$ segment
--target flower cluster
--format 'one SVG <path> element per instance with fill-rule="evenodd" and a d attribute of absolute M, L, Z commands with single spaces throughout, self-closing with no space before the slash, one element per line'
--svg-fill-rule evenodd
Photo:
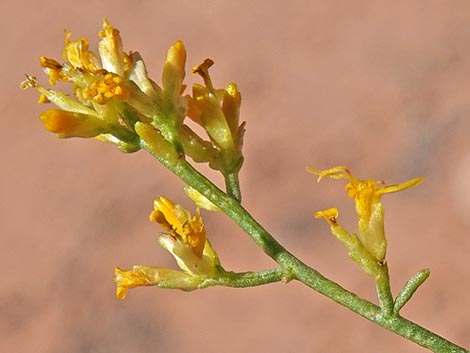
<path fill-rule="evenodd" d="M 187 210 L 164 197 L 160 197 L 154 200 L 154 209 L 150 215 L 150 221 L 157 223 L 168 232 L 156 234 L 159 245 L 171 253 L 182 271 L 138 265 L 127 271 L 115 268 L 115 280 L 117 284 L 116 296 L 120 299 L 124 299 L 128 289 L 140 286 L 157 286 L 165 288 L 176 288 L 184 290 L 194 290 L 207 278 L 215 277 L 223 271 L 216 253 L 207 238 L 203 221 L 197 207 L 195 217 L 191 215 Z"/>
<path fill-rule="evenodd" d="M 358 263 L 365 271 L 375 278 L 377 275 L 377 266 L 380 266 L 385 260 L 387 245 L 384 228 L 384 209 L 381 199 L 382 195 L 407 189 L 420 183 L 425 179 L 421 178 L 416 178 L 397 185 L 385 185 L 383 181 L 367 180 L 362 180 L 354 177 L 347 168 L 341 166 L 321 171 L 309 168 L 306 170 L 318 175 L 318 181 L 325 177 L 329 177 L 335 179 L 346 179 L 350 182 L 346 183 L 345 189 L 349 197 L 355 201 L 355 207 L 358 219 L 358 225 L 359 237 L 355 234 L 349 233 L 337 223 L 338 211 L 335 207 L 315 213 L 315 218 L 324 218 L 330 225 L 331 231 L 347 248 L 352 259 Z"/>
<path fill-rule="evenodd" d="M 116 144 L 122 152 L 134 152 L 143 147 L 167 165 L 175 164 L 178 160 L 187 155 L 197 162 L 209 163 L 212 168 L 221 171 L 224 176 L 238 172 L 243 162 L 242 148 L 244 129 L 244 124 L 239 122 L 241 97 L 236 85 L 232 82 L 223 89 L 214 88 L 209 73 L 209 67 L 214 63 L 209 58 L 192 70 L 203 78 L 204 85 L 194 84 L 192 95 L 184 94 L 185 86 L 183 82 L 185 75 L 186 51 L 183 43 L 179 40 L 169 49 L 159 85 L 148 76 L 146 66 L 138 52 L 124 52 L 120 32 L 105 19 L 100 31 L 99 56 L 89 50 L 89 41 L 84 38 L 72 41 L 70 32 L 66 32 L 63 56 L 64 62 L 41 56 L 40 65 L 49 77 L 49 84 L 54 85 L 58 82 L 67 82 L 72 84 L 73 97 L 42 86 L 35 77 L 28 75 L 21 88 L 35 88 L 40 94 L 39 103 L 54 103 L 58 108 L 50 109 L 41 114 L 41 120 L 46 129 L 61 138 L 78 137 L 93 137 Z M 200 136 L 183 121 L 188 117 L 206 131 L 207 137 Z"/>
<path fill-rule="evenodd" d="M 236 85 L 232 82 L 223 89 L 215 89 L 209 74 L 209 67 L 213 65 L 213 60 L 207 59 L 192 70 L 203 79 L 203 84 L 195 84 L 192 89 L 192 95 L 184 93 L 186 86 L 183 82 L 185 77 L 186 51 L 183 43 L 178 41 L 168 49 L 160 86 L 148 76 L 145 63 L 138 52 L 125 52 L 119 31 L 105 19 L 99 34 L 98 55 L 90 50 L 88 40 L 84 38 L 73 40 L 70 32 L 66 32 L 62 62 L 46 57 L 40 57 L 40 65 L 49 78 L 49 84 L 53 86 L 60 82 L 72 84 L 72 95 L 44 87 L 30 74 L 21 85 L 23 89 L 34 88 L 40 93 L 39 103 L 52 103 L 58 106 L 42 113 L 40 118 L 45 128 L 61 138 L 81 137 L 94 138 L 115 144 L 123 152 L 135 152 L 142 148 L 148 151 L 170 169 L 175 170 L 180 162 L 188 156 L 198 163 L 208 163 L 211 168 L 220 171 L 234 190 L 230 195 L 239 200 L 238 173 L 243 162 L 242 150 L 244 126 L 239 120 L 241 96 Z M 129 288 L 152 285 L 187 290 L 196 289 L 206 278 L 214 278 L 224 272 L 216 254 L 206 237 L 204 225 L 198 208 L 194 217 L 182 207 L 161 196 L 155 200 L 150 220 L 160 224 L 167 232 L 156 235 L 158 243 L 174 256 L 181 270 L 175 270 L 138 265 L 129 270 L 116 269 L 117 297 L 123 300 Z M 220 210 L 196 190 L 188 187 L 186 191 L 198 206 L 215 211 Z M 191 124 L 199 125 L 206 133 L 202 138 L 191 128 Z"/>

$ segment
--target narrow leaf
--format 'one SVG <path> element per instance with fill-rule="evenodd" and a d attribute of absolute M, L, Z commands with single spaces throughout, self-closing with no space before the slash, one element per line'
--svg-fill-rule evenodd
<path fill-rule="evenodd" d="M 394 314 L 398 314 L 403 307 L 411 298 L 420 285 L 429 277 L 430 273 L 430 269 L 423 269 L 425 270 L 418 271 L 404 286 L 396 298 L 394 306 Z"/>

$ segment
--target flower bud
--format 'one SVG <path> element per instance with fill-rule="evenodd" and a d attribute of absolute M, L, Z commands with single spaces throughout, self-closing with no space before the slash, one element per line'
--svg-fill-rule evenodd
<path fill-rule="evenodd" d="M 80 137 L 87 138 L 96 136 L 107 132 L 109 128 L 105 122 L 95 117 L 83 114 L 66 111 L 58 109 L 50 109 L 43 113 L 40 118 L 45 128 L 49 131 L 55 133 L 59 138 Z"/>
<path fill-rule="evenodd" d="M 177 41 L 168 51 L 168 52 L 162 75 L 162 86 L 164 99 L 176 104 L 178 96 L 180 95 L 182 89 L 182 85 L 185 74 L 186 51 L 182 41 Z"/>
<path fill-rule="evenodd" d="M 179 158 L 179 154 L 178 153 L 170 142 L 169 142 L 162 136 L 160 132 L 151 125 L 142 122 L 138 122 L 135 126 L 135 131 L 145 143 L 152 154 L 161 159 L 171 164 L 176 163 Z"/>

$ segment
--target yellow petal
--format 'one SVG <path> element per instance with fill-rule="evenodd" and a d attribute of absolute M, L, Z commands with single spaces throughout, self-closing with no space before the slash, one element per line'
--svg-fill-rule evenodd
<path fill-rule="evenodd" d="M 151 98 L 156 98 L 161 96 L 161 88 L 154 82 L 149 78 L 145 64 L 142 58 L 138 52 L 133 52 L 129 54 L 129 58 L 132 62 L 128 78 L 137 84 L 141 91 Z"/>
<path fill-rule="evenodd" d="M 206 243 L 206 234 L 204 224 L 200 215 L 199 208 L 196 208 L 196 215 L 192 217 L 186 226 L 185 230 L 187 238 L 187 242 L 192 248 L 195 255 L 202 258 L 203 251 Z"/>
<path fill-rule="evenodd" d="M 150 215 L 150 220 L 158 223 L 176 237 L 176 241 L 189 245 L 193 252 L 197 257 L 201 258 L 204 249 L 206 236 L 204 224 L 201 217 L 198 209 L 196 209 L 196 215 L 192 217 L 190 213 L 180 205 L 175 205 L 172 201 L 162 196 L 154 200 L 154 210 Z"/>
<path fill-rule="evenodd" d="M 134 265 L 131 270 L 122 270 L 116 267 L 115 270 L 115 277 L 114 279 L 117 285 L 116 290 L 116 297 L 121 300 L 125 298 L 128 290 L 129 289 L 142 286 L 154 286 L 154 285 L 165 288 L 175 288 L 187 291 L 196 289 L 198 285 L 204 278 L 192 275 L 179 271 L 169 269 L 139 265 Z"/>
<path fill-rule="evenodd" d="M 195 104 L 201 113 L 200 117 L 203 125 L 210 137 L 217 145 L 223 149 L 229 149 L 233 147 L 234 140 L 231 131 L 221 107 L 220 102 L 216 95 L 211 92 L 208 88 L 198 84 L 193 85 L 193 96 Z"/>
<path fill-rule="evenodd" d="M 37 80 L 34 76 L 26 75 L 27 79 L 20 84 L 23 89 L 31 88 L 35 89 L 49 101 L 53 103 L 63 110 L 82 114 L 96 116 L 98 115 L 96 111 L 90 108 L 71 98 L 64 93 L 44 88 L 39 84 Z"/>
<path fill-rule="evenodd" d="M 200 64 L 194 67 L 193 66 L 192 72 L 196 74 L 200 75 L 203 80 L 205 85 L 210 91 L 214 92 L 214 87 L 213 87 L 209 73 L 209 68 L 214 65 L 214 61 L 208 58 L 206 58 L 203 63 Z"/>
<path fill-rule="evenodd" d="M 106 131 L 107 129 L 107 124 L 96 118 L 81 114 L 66 111 L 58 109 L 50 109 L 43 113 L 40 118 L 44 126 L 47 130 L 56 134 L 59 138 L 77 137 L 81 137 L 85 138 L 94 137 Z"/>
<path fill-rule="evenodd" d="M 164 97 L 175 104 L 178 96 L 179 96 L 182 90 L 182 85 L 185 74 L 186 51 L 182 41 L 177 41 L 168 51 L 168 52 L 162 75 L 162 85 Z"/>
<path fill-rule="evenodd" d="M 420 178 L 415 178 L 407 181 L 403 183 L 395 185 L 389 185 L 382 187 L 384 188 L 379 189 L 377 193 L 380 194 L 392 193 L 404 190 L 415 186 L 418 185 L 424 181 L 424 177 L 418 177 Z"/>
<path fill-rule="evenodd" d="M 237 135 L 239 128 L 239 119 L 241 100 L 241 95 L 235 83 L 231 83 L 226 86 L 222 102 L 222 110 L 225 116 L 233 136 Z"/>
<path fill-rule="evenodd" d="M 132 269 L 126 271 L 116 267 L 115 270 L 115 281 L 117 285 L 116 290 L 116 297 L 121 300 L 125 298 L 127 293 L 127 289 L 134 288 L 140 286 L 145 286 L 156 285 L 159 280 L 159 272 L 157 268 L 153 268 L 146 266 L 135 265 Z"/>
<path fill-rule="evenodd" d="M 334 179 L 350 179 L 354 178 L 350 172 L 346 167 L 342 166 L 338 166 L 322 171 L 307 167 L 306 170 L 314 174 L 318 175 L 317 183 L 318 182 L 319 182 L 325 177 L 330 177 Z"/>
<path fill-rule="evenodd" d="M 337 223 L 338 214 L 339 214 L 337 209 L 335 208 L 332 208 L 317 212 L 316 212 L 314 216 L 316 218 L 323 218 L 331 225 L 336 225 Z"/>
<path fill-rule="evenodd" d="M 190 197 L 195 203 L 198 207 L 211 211 L 216 212 L 220 212 L 220 209 L 203 195 L 200 193 L 195 189 L 190 186 L 184 186 L 184 191 L 188 197 Z"/>
<path fill-rule="evenodd" d="M 98 59 L 94 53 L 88 50 L 89 46 L 88 40 L 84 38 L 81 38 L 75 41 L 70 39 L 71 35 L 70 31 L 65 31 L 65 48 L 63 54 L 64 59 L 68 60 L 74 69 L 78 69 L 87 71 L 94 72 L 102 68 Z"/>
<path fill-rule="evenodd" d="M 45 72 L 49 75 L 49 83 L 54 86 L 57 81 L 66 81 L 67 79 L 62 73 L 62 65 L 58 62 L 56 60 L 47 58 L 43 56 L 40 57 L 40 62 L 41 66 Z"/>
<path fill-rule="evenodd" d="M 121 38 L 119 34 L 119 31 L 110 24 L 107 19 L 103 19 L 103 27 L 99 34 L 102 39 L 99 43 L 99 52 L 102 63 L 104 69 L 108 71 L 116 74 L 124 78 L 125 70 L 125 61 L 124 59 L 125 55 L 123 51 L 123 47 Z"/>
<path fill-rule="evenodd" d="M 188 216 L 184 217 L 180 212 L 176 212 L 176 205 L 170 200 L 162 196 L 155 199 L 153 204 L 154 210 L 150 216 L 150 221 L 154 221 L 158 223 L 165 229 L 169 231 L 174 231 L 178 234 L 182 233 L 184 224 L 190 220 Z"/>

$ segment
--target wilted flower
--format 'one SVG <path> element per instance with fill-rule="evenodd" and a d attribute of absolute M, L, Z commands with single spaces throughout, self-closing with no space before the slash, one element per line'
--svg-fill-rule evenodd
<path fill-rule="evenodd" d="M 386 240 L 384 230 L 384 210 L 381 201 L 382 195 L 407 189 L 420 183 L 425 179 L 421 178 L 416 178 L 397 185 L 385 185 L 383 181 L 367 180 L 362 180 L 355 178 L 347 168 L 341 166 L 321 171 L 309 168 L 306 170 L 318 175 L 318 181 L 325 177 L 329 177 L 335 179 L 345 179 L 349 180 L 345 187 L 346 192 L 350 198 L 354 199 L 356 211 L 358 218 L 358 229 L 362 242 L 370 254 L 378 261 L 384 261 L 386 253 Z"/>

